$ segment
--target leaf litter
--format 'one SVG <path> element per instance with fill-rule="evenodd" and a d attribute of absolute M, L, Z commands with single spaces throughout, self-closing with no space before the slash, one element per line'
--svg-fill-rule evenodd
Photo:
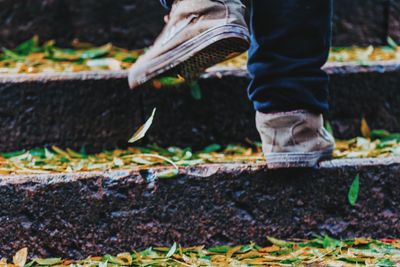
<path fill-rule="evenodd" d="M 13 49 L 9 49 L 3 48 L 0 52 L 0 74 L 21 73 L 49 73 L 91 71 L 99 71 L 103 70 L 116 71 L 129 69 L 145 51 L 145 49 L 130 50 L 118 47 L 110 43 L 99 46 L 74 40 L 71 44 L 71 48 L 65 48 L 57 47 L 55 41 L 51 40 L 41 43 L 37 35 L 22 43 Z M 332 48 L 329 58 L 329 62 L 354 62 L 361 65 L 367 65 L 377 61 L 383 61 L 400 60 L 400 46 L 395 43 L 393 39 L 388 38 L 386 46 L 378 47 L 369 46 L 367 47 L 336 47 Z M 246 64 L 247 58 L 247 54 L 245 53 L 235 58 L 217 65 L 217 67 L 228 68 L 243 68 Z M 155 88 L 180 84 L 185 81 L 181 77 L 165 77 L 153 82 Z M 199 90 L 197 86 L 192 86 L 192 92 L 198 99 L 199 95 Z"/>
<path fill-rule="evenodd" d="M 89 155 L 83 147 L 79 152 L 68 148 L 64 150 L 56 146 L 4 153 L 0 153 L 0 175 L 17 174 L 37 174 L 77 172 L 119 170 L 140 168 L 147 169 L 162 166 L 172 166 L 176 170 L 168 170 L 164 173 L 158 174 L 158 178 L 170 178 L 179 174 L 179 167 L 185 167 L 206 164 L 239 163 L 251 164 L 256 163 L 265 163 L 261 143 L 247 140 L 247 145 L 235 144 L 224 146 L 217 144 L 212 144 L 201 150 L 194 151 L 189 147 L 185 148 L 173 147 L 163 148 L 156 145 L 138 146 L 133 146 L 123 150 L 119 149 Z M 392 134 L 384 130 L 370 130 L 364 119 L 361 127 L 366 137 L 359 137 L 348 140 L 337 140 L 333 158 L 379 158 L 395 156 L 400 156 L 400 134 Z M 130 140 L 131 144 L 138 141 L 144 137 L 151 126 L 157 109 L 154 109 L 150 117 L 143 126 L 139 128 Z M 349 199 L 350 203 L 354 202 Z"/>
<path fill-rule="evenodd" d="M 367 238 L 359 238 L 340 240 L 327 236 L 319 236 L 309 240 L 286 241 L 268 237 L 269 246 L 263 247 L 253 243 L 242 246 L 221 246 L 206 249 L 204 246 L 182 247 L 175 242 L 171 247 L 155 247 L 140 251 L 127 252 L 116 255 L 92 256 L 82 260 L 67 260 L 59 258 L 40 259 L 36 257 L 28 262 L 27 249 L 24 248 L 17 252 L 12 263 L 8 263 L 6 259 L 0 260 L 0 267 L 38 267 L 42 266 L 67 267 L 98 267 L 143 266 L 188 267 L 203 266 L 222 267 L 271 266 L 329 266 L 333 267 L 372 266 L 400 266 L 400 240 L 394 240 L 390 239 L 378 240 Z"/>
<path fill-rule="evenodd" d="M 41 44 L 37 35 L 34 37 L 22 43 L 12 50 L 3 48 L 0 52 L 0 74 L 35 73 L 53 73 L 68 72 L 93 71 L 109 70 L 116 71 L 128 69 L 138 58 L 144 51 L 143 49 L 133 50 L 129 50 L 117 47 L 110 43 L 97 47 L 91 44 L 83 43 L 76 40 L 71 43 L 72 48 L 61 48 L 56 46 L 53 40 L 48 41 Z"/>

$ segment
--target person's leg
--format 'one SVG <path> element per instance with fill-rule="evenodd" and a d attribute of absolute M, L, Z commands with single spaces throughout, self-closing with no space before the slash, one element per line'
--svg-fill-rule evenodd
<path fill-rule="evenodd" d="M 265 113 L 277 111 L 286 111 L 300 109 L 305 109 L 320 113 L 327 111 L 328 107 L 327 99 L 328 91 L 328 77 L 321 69 L 327 59 L 329 52 L 331 37 L 332 0 L 252 0 L 251 29 L 252 35 L 248 66 L 252 79 L 249 89 L 249 97 L 253 102 L 256 110 Z"/>
<path fill-rule="evenodd" d="M 248 66 L 252 80 L 248 90 L 251 99 L 257 112 L 256 122 L 263 144 L 263 149 L 269 168 L 300 167 L 313 167 L 320 161 L 331 157 L 334 146 L 333 137 L 324 129 L 322 115 L 328 108 L 328 75 L 320 68 L 325 64 L 329 52 L 331 36 L 332 0 L 253 0 L 251 28 L 252 35 Z"/>

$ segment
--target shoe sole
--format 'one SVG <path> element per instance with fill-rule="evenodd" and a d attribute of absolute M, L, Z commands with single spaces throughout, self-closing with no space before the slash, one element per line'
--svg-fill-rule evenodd
<path fill-rule="evenodd" d="M 239 55 L 249 49 L 250 41 L 249 32 L 247 28 L 237 25 L 225 25 L 210 29 L 189 40 L 172 50 L 159 57 L 153 62 L 149 64 L 149 70 L 147 74 L 137 78 L 129 77 L 134 80 L 137 86 L 149 84 L 152 80 L 156 80 L 163 77 L 170 76 L 174 77 L 179 76 L 183 77 L 186 81 L 190 81 L 199 77 L 206 69 L 219 63 Z"/>
<path fill-rule="evenodd" d="M 327 150 L 318 152 L 300 153 L 271 153 L 266 156 L 267 165 L 268 169 L 294 168 L 313 168 L 317 166 L 319 162 L 332 159 L 333 149 L 329 149 Z"/>

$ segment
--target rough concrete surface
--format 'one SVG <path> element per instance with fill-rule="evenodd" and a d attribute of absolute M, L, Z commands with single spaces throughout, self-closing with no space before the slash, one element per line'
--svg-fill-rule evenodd
<path fill-rule="evenodd" d="M 400 1 L 392 0 L 389 2 L 391 3 L 389 13 L 389 19 L 388 23 L 389 27 L 388 34 L 391 37 L 399 44 L 400 44 Z"/>
<path fill-rule="evenodd" d="M 362 0 L 354 0 L 350 1 L 346 0 L 335 0 L 334 3 L 335 8 L 334 15 L 334 25 L 333 29 L 334 35 L 334 45 L 339 46 L 350 46 L 356 44 L 367 46 L 368 45 L 372 45 L 385 44 L 387 36 L 387 26 L 389 22 L 388 12 L 390 1 L 388 0 L 372 0 L 368 1 Z M 399 0 L 393 0 L 394 3 L 400 2 Z M 391 19 L 396 19 L 392 17 Z"/>
<path fill-rule="evenodd" d="M 156 143 L 163 146 L 190 146 L 194 148 L 201 148 L 212 143 L 228 144 L 244 142 L 246 138 L 258 141 L 258 135 L 254 123 L 254 110 L 247 98 L 248 73 L 244 70 L 230 70 L 210 73 L 199 81 L 203 97 L 199 102 L 192 97 L 188 86 L 158 90 L 152 88 L 130 91 L 126 79 L 126 72 L 116 72 L 39 75 L 0 75 L 0 151 L 8 151 L 53 145 L 78 149 L 84 146 L 90 151 L 97 151 L 119 147 L 125 147 L 130 136 L 156 106 L 158 110 L 154 122 L 147 136 L 146 143 Z M 385 129 L 395 132 L 400 131 L 400 65 L 395 61 L 390 64 L 378 64 L 370 66 L 360 66 L 349 64 L 329 65 L 325 68 L 331 75 L 331 111 L 328 117 L 334 127 L 336 138 L 350 138 L 360 134 L 360 122 L 364 116 L 373 129 Z"/>
<path fill-rule="evenodd" d="M 7 82 L 0 84 L 0 123 L 1 127 L 0 142 L 0 151 L 17 150 L 56 144 L 78 148 L 84 146 L 91 150 L 101 150 L 107 147 L 111 149 L 120 146 L 125 146 L 134 129 L 141 125 L 142 119 L 140 98 L 136 92 L 128 90 L 126 79 L 110 79 L 98 80 L 92 79 L 82 80 L 61 81 L 53 81 L 43 80 L 11 83 Z"/>
<path fill-rule="evenodd" d="M 157 0 L 146 1 L 140 0 L 92 0 L 78 1 L 56 0 L 1 0 L 0 5 L 0 46 L 12 47 L 29 38 L 34 34 L 38 34 L 43 39 L 56 39 L 59 44 L 64 46 L 69 45 L 74 38 L 98 44 L 112 42 L 120 46 L 131 48 L 142 48 L 150 45 L 162 28 L 164 23 L 162 18 L 166 11 L 162 9 Z M 389 23 L 391 27 L 390 32 L 397 34 L 399 30 L 398 25 L 399 18 L 396 12 L 400 0 L 336 0 L 334 4 L 334 44 L 340 46 L 358 44 L 358 45 L 385 44 L 388 31 Z M 389 5 L 394 6 L 393 11 L 389 13 Z"/>
<path fill-rule="evenodd" d="M 130 48 L 142 48 L 150 45 L 162 28 L 164 11 L 157 0 L 146 1 L 140 0 L 91 0 L 79 1 L 57 0 L 1 0 L 0 5 L 0 19 L 2 23 L 0 27 L 0 46 L 12 47 L 24 40 L 31 38 L 33 34 L 38 34 L 42 40 L 55 39 L 61 46 L 69 46 L 73 39 L 77 38 L 83 41 L 101 44 L 112 42 L 117 45 Z"/>
<path fill-rule="evenodd" d="M 101 173 L 40 175 L 36 176 L 0 176 L 0 257 L 12 255 L 19 248 L 28 247 L 32 256 L 56 256 L 76 258 L 107 253 L 115 253 L 152 246 L 169 246 L 175 241 L 187 246 L 199 244 L 210 246 L 225 244 L 244 244 L 252 241 L 265 245 L 267 235 L 283 238 L 306 238 L 318 234 L 328 234 L 335 237 L 368 236 L 379 238 L 399 237 L 400 233 L 400 194 L 400 158 L 374 160 L 341 160 L 324 163 L 319 169 L 270 171 L 261 165 L 240 165 L 234 164 L 208 165 L 183 169 L 179 177 L 147 183 L 152 170 L 117 171 Z M 361 176 L 359 200 L 354 208 L 348 203 L 347 196 L 350 185 L 357 174 Z"/>

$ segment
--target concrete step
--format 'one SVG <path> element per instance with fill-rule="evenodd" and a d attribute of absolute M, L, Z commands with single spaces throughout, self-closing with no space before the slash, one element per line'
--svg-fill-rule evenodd
<path fill-rule="evenodd" d="M 166 11 L 162 9 L 157 0 L 148 1 L 138 0 L 118 0 L 114 1 L 102 0 L 69 1 L 59 0 L 34 0 L 30 1 L 18 0 L 2 0 L 0 4 L 0 21 L 3 22 L 0 29 L 0 47 L 12 47 L 38 33 L 43 40 L 55 38 L 60 45 L 69 45 L 72 39 L 76 38 L 98 44 L 102 44 L 110 41 L 122 47 L 137 48 L 149 46 L 160 31 L 164 23 L 162 18 Z M 334 24 L 334 42 L 335 46 L 362 45 L 385 45 L 388 34 L 400 42 L 400 0 L 336 0 L 334 4 L 335 9 Z"/>
<path fill-rule="evenodd" d="M 303 238 L 326 234 L 337 237 L 365 236 L 379 238 L 397 238 L 400 234 L 400 215 L 398 211 L 400 204 L 400 158 L 377 159 L 337 160 L 325 162 L 315 169 L 299 170 L 266 170 L 263 165 L 233 164 L 206 165 L 181 169 L 178 177 L 152 181 L 153 173 L 164 169 L 101 172 L 18 176 L 0 176 L 0 257 L 10 256 L 22 247 L 28 247 L 33 256 L 81 258 L 90 255 L 99 255 L 149 247 L 170 245 L 175 241 L 187 246 L 199 244 L 209 246 L 235 244 L 245 244 L 251 241 L 265 245 L 267 235 L 282 238 Z M 356 175 L 360 175 L 360 187 L 359 198 L 354 208 L 349 204 L 347 198 L 349 187 Z"/>
<path fill-rule="evenodd" d="M 90 151 L 98 151 L 126 146 L 129 138 L 137 127 L 142 124 L 155 106 L 159 109 L 146 141 L 164 146 L 174 146 L 202 148 L 212 143 L 228 144 L 242 142 L 246 139 L 259 140 L 254 124 L 254 112 L 246 94 L 248 75 L 245 69 L 226 69 L 206 73 L 199 82 L 203 96 L 199 102 L 192 97 L 188 86 L 158 90 L 151 88 L 133 91 L 128 89 L 126 72 L 89 72 L 65 74 L 0 75 L 0 151 L 4 152 L 53 145 L 78 149 L 84 146 Z M 364 116 L 372 129 L 386 129 L 393 132 L 400 132 L 400 62 L 378 62 L 369 66 L 360 66 L 354 63 L 328 64 L 325 68 L 331 75 L 331 111 L 328 117 L 338 138 L 349 138 L 360 135 L 360 122 Z"/>

